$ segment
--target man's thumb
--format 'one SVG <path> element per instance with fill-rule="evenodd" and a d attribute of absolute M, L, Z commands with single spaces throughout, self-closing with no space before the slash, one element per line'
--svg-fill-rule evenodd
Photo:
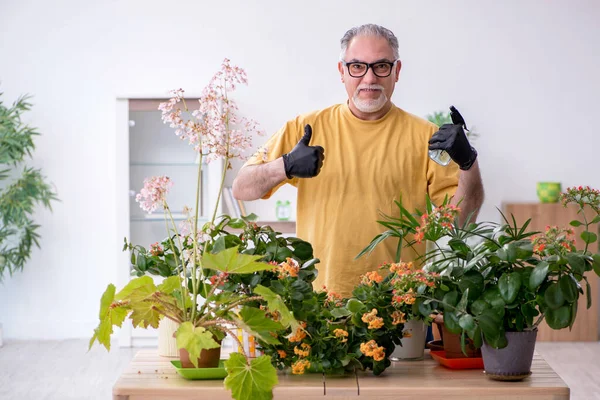
<path fill-rule="evenodd" d="M 302 143 L 308 147 L 312 136 L 312 129 L 310 125 L 308 123 L 306 126 L 305 124 L 304 130 L 305 132 L 303 137 L 301 138 L 300 143 Z"/>

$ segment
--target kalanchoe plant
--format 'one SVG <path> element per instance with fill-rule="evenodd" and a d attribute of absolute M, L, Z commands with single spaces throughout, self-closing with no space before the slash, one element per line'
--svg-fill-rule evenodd
<path fill-rule="evenodd" d="M 184 121 L 179 103 L 183 103 L 184 112 L 189 112 L 181 89 L 174 91 L 174 97 L 159 107 L 163 112 L 163 120 L 175 128 L 180 139 L 188 140 L 199 157 L 197 187 L 195 205 L 183 227 L 176 226 L 167 201 L 167 195 L 172 182 L 167 176 L 148 178 L 136 200 L 146 212 L 164 209 L 167 238 L 162 243 L 151 245 L 150 250 L 125 242 L 125 248 L 132 250 L 132 260 L 137 278 L 133 279 L 119 293 L 111 283 L 101 298 L 100 323 L 90 342 L 90 348 L 96 340 L 109 349 L 113 326 L 120 326 L 128 316 L 134 327 L 157 327 L 161 318 L 168 318 L 180 324 L 176 333 L 177 345 L 189 353 L 191 362 L 196 365 L 202 350 L 219 347 L 221 339 L 228 333 L 236 340 L 231 328 L 241 328 L 267 343 L 276 345 L 280 341 L 269 333 L 287 328 L 296 329 L 298 324 L 280 296 L 257 282 L 250 292 L 223 290 L 234 276 L 272 270 L 274 266 L 264 261 L 264 254 L 254 255 L 242 240 L 223 231 L 225 225 L 235 225 L 228 216 L 217 218 L 218 202 L 208 221 L 201 226 L 199 211 L 203 157 L 208 161 L 224 159 L 222 177 L 218 194 L 220 199 L 230 158 L 240 157 L 243 151 L 250 147 L 250 135 L 257 129 L 254 122 L 238 118 L 235 112 L 237 107 L 229 95 L 236 85 L 246 83 L 245 72 L 225 60 L 220 71 L 212 79 L 199 100 L 199 108 L 191 112 L 192 118 Z M 232 353 L 225 363 L 228 375 L 224 383 L 235 399 L 271 398 L 273 386 L 277 383 L 277 376 L 268 356 L 262 356 L 252 360 L 244 353 Z M 147 272 L 168 277 L 157 286 Z M 266 317 L 266 312 L 279 314 L 278 322 Z M 258 304 L 263 304 L 263 309 L 258 308 Z"/>
<path fill-rule="evenodd" d="M 288 261 L 278 265 L 278 280 L 271 282 L 271 289 L 282 296 L 302 325 L 301 329 L 287 329 L 278 333 L 283 342 L 277 346 L 261 342 L 264 352 L 272 357 L 272 362 L 280 368 L 291 368 L 292 374 L 302 374 L 306 372 L 321 372 L 327 374 L 341 373 L 348 371 L 371 369 L 378 376 L 391 364 L 387 357 L 394 349 L 394 343 L 399 343 L 403 327 L 399 312 L 392 305 L 392 286 L 376 271 L 364 275 L 355 289 L 352 298 L 346 299 L 331 290 L 313 291 L 310 284 L 316 276 L 311 266 L 307 267 Z"/>

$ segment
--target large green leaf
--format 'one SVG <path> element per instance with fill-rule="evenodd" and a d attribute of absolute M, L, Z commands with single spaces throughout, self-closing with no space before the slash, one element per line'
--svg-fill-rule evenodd
<path fill-rule="evenodd" d="M 584 241 L 584 242 L 588 244 L 593 243 L 597 241 L 597 234 L 587 231 L 583 231 L 580 235 L 580 236 Z"/>
<path fill-rule="evenodd" d="M 224 364 L 228 374 L 224 382 L 225 388 L 231 390 L 233 398 L 237 400 L 270 400 L 274 397 L 272 391 L 274 386 L 278 383 L 277 373 L 275 369 L 271 364 L 271 357 L 264 355 L 250 361 L 250 365 L 246 364 L 246 359 L 239 353 L 231 353 L 230 357 Z"/>
<path fill-rule="evenodd" d="M 94 336 L 90 339 L 88 351 L 91 348 L 96 340 L 108 350 L 110 350 L 110 337 L 113 332 L 113 326 L 121 327 L 123 322 L 130 311 L 127 306 L 113 306 L 114 300 L 115 286 L 110 283 L 101 298 L 101 303 L 99 315 L 100 322 L 98 326 L 94 331 Z"/>
<path fill-rule="evenodd" d="M 567 259 L 569 264 L 573 269 L 575 272 L 581 275 L 585 272 L 585 261 L 582 254 L 574 253 L 569 253 L 565 256 Z"/>
<path fill-rule="evenodd" d="M 187 321 L 179 326 L 176 335 L 177 346 L 179 349 L 184 348 L 188 351 L 190 360 L 197 369 L 198 365 L 198 359 L 200 356 L 200 352 L 204 349 L 210 349 L 220 347 L 220 345 L 213 338 L 213 334 L 209 331 L 202 327 L 195 327 L 191 322 Z"/>
<path fill-rule="evenodd" d="M 349 299 L 346 306 L 348 310 L 352 313 L 357 313 L 366 311 L 366 306 L 360 301 L 356 299 Z"/>
<path fill-rule="evenodd" d="M 266 287 L 261 285 L 257 285 L 253 292 L 263 297 L 264 300 L 267 301 L 267 305 L 270 312 L 278 311 L 280 315 L 280 320 L 281 324 L 285 327 L 291 327 L 293 333 L 299 326 L 297 321 L 287 307 L 284 301 L 281 296 L 275 293 Z"/>
<path fill-rule="evenodd" d="M 202 261 L 203 267 L 212 269 L 232 274 L 242 274 L 265 270 L 273 269 L 273 265 L 263 262 L 256 262 L 264 256 L 262 255 L 250 255 L 238 253 L 238 247 L 236 246 L 222 251 L 216 254 L 207 253 L 202 256 Z"/>
<path fill-rule="evenodd" d="M 498 283 L 498 287 L 501 295 L 505 303 L 509 304 L 513 302 L 516 298 L 521 285 L 521 275 L 517 272 L 513 272 L 511 273 L 504 273 L 500 278 Z"/>
<path fill-rule="evenodd" d="M 472 301 L 480 296 L 482 292 L 482 288 L 484 287 L 484 279 L 483 275 L 479 272 L 475 270 L 469 270 L 461 277 L 458 283 L 459 288 L 464 292 L 468 290 L 469 294 L 468 299 Z"/>
<path fill-rule="evenodd" d="M 459 324 L 459 320 L 457 315 L 455 312 L 451 311 L 444 311 L 443 316 L 444 325 L 449 332 L 457 334 L 461 332 L 461 328 Z"/>
<path fill-rule="evenodd" d="M 155 285 L 152 277 L 148 276 L 143 276 L 131 280 L 120 292 L 115 295 L 115 300 L 124 300 L 128 299 L 133 301 L 137 301 L 148 296 L 153 293 L 157 291 L 157 287 Z"/>
<path fill-rule="evenodd" d="M 467 314 L 463 314 L 460 318 L 459 320 L 459 324 L 462 329 L 466 331 L 472 331 L 475 327 L 475 321 L 473 317 L 471 315 Z"/>
<path fill-rule="evenodd" d="M 549 264 L 545 261 L 541 261 L 543 262 L 538 263 L 534 269 L 530 276 L 529 282 L 529 286 L 531 290 L 535 290 L 546 278 L 549 270 Z"/>
<path fill-rule="evenodd" d="M 563 275 L 559 280 L 559 285 L 562 293 L 566 301 L 570 303 L 575 302 L 578 298 L 578 290 L 576 282 L 574 277 L 570 274 L 568 275 Z"/>
<path fill-rule="evenodd" d="M 162 283 L 158 285 L 158 290 L 159 290 L 164 293 L 169 294 L 176 290 L 180 290 L 181 288 L 181 284 L 180 277 L 178 276 L 171 276 L 167 278 L 162 282 Z"/>
<path fill-rule="evenodd" d="M 270 335 L 271 332 L 276 332 L 284 328 L 280 323 L 279 323 L 267 317 L 265 311 L 252 307 L 243 307 L 240 312 L 239 315 L 242 319 L 234 318 L 234 321 L 238 327 L 242 328 L 250 334 L 259 338 L 264 342 L 275 345 L 280 344 L 280 342 L 277 338 Z"/>
<path fill-rule="evenodd" d="M 544 299 L 549 308 L 555 310 L 559 308 L 564 305 L 565 299 L 563 293 L 560 286 L 559 286 L 558 282 L 552 282 L 546 290 L 544 294 Z"/>
<path fill-rule="evenodd" d="M 545 317 L 546 317 L 546 321 L 549 327 L 556 330 L 565 328 L 569 325 L 571 318 L 571 310 L 569 306 L 565 305 L 555 309 L 547 309 Z"/>
<path fill-rule="evenodd" d="M 593 269 L 596 274 L 600 277 L 600 254 L 595 254 L 591 257 L 593 257 Z"/>

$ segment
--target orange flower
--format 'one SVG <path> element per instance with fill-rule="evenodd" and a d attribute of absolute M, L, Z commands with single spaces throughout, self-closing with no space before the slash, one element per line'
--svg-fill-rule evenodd
<path fill-rule="evenodd" d="M 283 350 L 277 350 L 278 353 L 280 358 L 283 359 L 285 359 L 287 357 L 287 353 Z"/>
<path fill-rule="evenodd" d="M 405 315 L 406 314 L 398 310 L 395 310 L 391 315 L 391 316 L 393 319 L 392 324 L 395 325 L 401 324 L 406 322 Z"/>
<path fill-rule="evenodd" d="M 293 259 L 288 257 L 285 262 L 280 263 L 277 269 L 278 274 L 278 278 L 281 279 L 285 278 L 289 276 L 294 277 L 298 276 L 299 269 L 299 265 L 297 261 Z"/>
<path fill-rule="evenodd" d="M 380 361 L 384 359 L 385 355 L 385 350 L 382 346 L 378 346 L 374 339 L 368 342 L 360 344 L 360 350 L 365 356 L 372 357 L 376 361 Z"/>
<path fill-rule="evenodd" d="M 343 343 L 347 342 L 348 333 L 346 330 L 340 329 L 335 329 L 333 332 L 336 338 L 341 339 L 340 341 Z"/>
<path fill-rule="evenodd" d="M 294 353 L 299 356 L 302 357 L 308 357 L 310 353 L 311 347 L 310 345 L 306 343 L 302 343 L 299 349 L 298 346 L 295 346 L 294 349 Z"/>
<path fill-rule="evenodd" d="M 310 367 L 310 362 L 305 359 L 301 359 L 297 361 L 292 365 L 292 373 L 295 374 L 304 374 L 305 370 Z"/>
<path fill-rule="evenodd" d="M 295 333 L 287 339 L 291 342 L 300 342 L 307 336 L 305 331 L 304 329 L 306 326 L 306 322 L 300 322 L 301 327 L 297 328 Z"/>
<path fill-rule="evenodd" d="M 362 318 L 361 318 L 363 322 L 368 323 L 368 329 L 378 329 L 384 326 L 383 318 L 375 316 L 377 315 L 377 309 L 373 308 L 371 312 L 363 314 Z"/>
<path fill-rule="evenodd" d="M 371 271 L 360 277 L 362 278 L 361 279 L 361 283 L 364 284 L 371 286 L 373 282 L 380 283 L 383 281 L 383 277 L 376 271 Z"/>

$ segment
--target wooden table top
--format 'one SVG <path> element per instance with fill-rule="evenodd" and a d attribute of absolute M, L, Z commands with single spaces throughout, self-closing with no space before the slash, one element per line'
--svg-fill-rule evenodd
<path fill-rule="evenodd" d="M 520 382 L 503 382 L 491 380 L 485 376 L 482 370 L 453 370 L 445 368 L 432 359 L 426 351 L 424 360 L 395 362 L 380 376 L 373 376 L 371 372 L 360 371 L 356 374 L 350 374 L 342 376 L 325 376 L 318 374 L 295 375 L 284 373 L 279 373 L 279 383 L 274 389 L 274 399 L 320 399 L 324 397 L 342 399 L 358 398 L 367 399 L 415 399 L 420 398 L 429 400 L 440 399 L 524 400 L 529 399 L 541 400 L 546 399 L 558 400 L 569 399 L 571 392 L 565 383 L 537 353 L 534 356 L 531 376 Z M 213 400 L 230 399 L 230 392 L 224 389 L 222 380 L 202 380 L 190 381 L 179 376 L 170 362 L 171 358 L 157 356 L 156 349 L 140 350 L 113 387 L 113 400 L 153 400 L 169 398 L 186 399 L 209 399 Z"/>

